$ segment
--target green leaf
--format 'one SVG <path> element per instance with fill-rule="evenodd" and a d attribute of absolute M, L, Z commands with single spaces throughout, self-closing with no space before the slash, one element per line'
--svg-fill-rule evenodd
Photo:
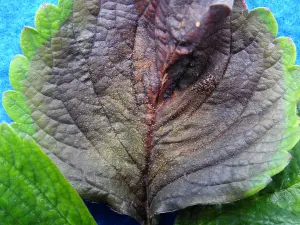
<path fill-rule="evenodd" d="M 286 225 L 299 223 L 300 212 L 299 208 L 300 204 L 300 184 L 298 183 L 279 191 L 274 194 L 251 200 L 245 200 L 229 206 L 218 207 L 202 207 L 186 210 L 180 214 L 175 224 L 178 225 L 217 225 L 221 224 L 236 225 L 263 225 L 261 224 L 273 225 L 286 224 Z"/>
<path fill-rule="evenodd" d="M 12 61 L 10 65 L 9 76 L 12 87 L 16 90 L 22 92 L 23 81 L 26 79 L 26 75 L 28 71 L 29 67 L 29 62 L 27 58 L 25 56 L 21 55 L 16 55 Z"/>
<path fill-rule="evenodd" d="M 7 124 L 0 124 L 0 160 L 1 164 L 0 175 L 0 225 L 31 225 L 35 224 L 44 225 L 97 225 L 77 193 L 64 177 L 54 164 L 48 157 L 32 139 L 28 137 L 21 139 Z"/>
<path fill-rule="evenodd" d="M 296 113 L 296 106 L 300 96 L 299 66 L 295 66 L 295 45 L 288 37 L 276 38 L 278 28 L 275 18 L 267 8 L 258 8 L 249 13 L 243 0 L 222 0 L 198 1 L 172 0 L 168 1 L 126 0 L 123 5 L 120 1 L 78 0 L 64 0 L 59 2 L 58 7 L 44 4 L 39 10 L 36 17 L 36 29 L 26 27 L 21 37 L 21 44 L 26 59 L 18 57 L 11 64 L 11 80 L 16 92 L 5 93 L 3 101 L 7 112 L 16 121 L 12 125 L 20 136 L 30 135 L 51 158 L 83 198 L 100 201 L 107 201 L 115 211 L 132 216 L 142 224 L 155 224 L 160 213 L 182 209 L 195 204 L 215 204 L 232 202 L 254 194 L 264 188 L 271 181 L 270 177 L 281 171 L 290 161 L 289 151 L 300 139 L 299 119 Z M 25 111 L 25 117 L 19 117 Z"/>
<path fill-rule="evenodd" d="M 10 111 L 14 113 L 9 114 L 11 115 L 9 116 L 15 121 L 22 124 L 30 124 L 33 122 L 30 116 L 30 111 L 26 104 L 25 103 L 25 97 L 22 93 L 15 91 L 8 91 L 4 93 L 3 98 L 3 106 Z"/>
<path fill-rule="evenodd" d="M 295 184 L 300 183 L 300 142 L 291 150 L 290 154 L 292 155 L 292 159 L 288 166 L 280 173 L 273 177 L 273 181 L 263 190 L 259 193 L 263 195 L 267 194 L 274 193 L 281 190 L 286 189 Z"/>
<path fill-rule="evenodd" d="M 291 224 L 298 224 L 300 216 L 300 141 L 293 149 L 291 152 L 293 158 L 290 164 L 279 174 L 274 177 L 273 182 L 268 185 L 268 187 L 261 192 L 250 198 L 239 201 L 235 203 L 225 205 L 213 206 L 206 206 L 189 208 L 180 212 L 175 224 L 178 225 L 215 225 L 219 224 L 238 225 L 259 225 L 264 224 L 268 225 Z"/>

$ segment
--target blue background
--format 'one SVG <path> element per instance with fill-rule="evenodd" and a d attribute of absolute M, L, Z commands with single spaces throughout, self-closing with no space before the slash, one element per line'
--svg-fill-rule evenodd
<path fill-rule="evenodd" d="M 11 89 L 8 78 L 8 71 L 10 62 L 14 55 L 22 53 L 19 44 L 19 40 L 21 31 L 24 26 L 34 26 L 34 16 L 37 9 L 44 1 L 40 0 L 2 0 L 0 10 L 0 33 L 1 37 L 0 42 L 0 93 L 5 91 Z M 300 7 L 299 0 L 246 0 L 249 8 L 250 9 L 261 6 L 270 8 L 277 20 L 279 27 L 279 36 L 288 36 L 292 38 L 300 50 L 300 28 L 299 24 L 300 18 Z M 137 225 L 137 223 L 132 219 L 126 216 L 119 215 L 111 210 L 104 204 L 98 204 L 86 203 L 92 214 L 100 225 Z M 161 225 L 173 225 L 175 214 L 173 213 L 162 216 Z M 0 100 L 0 121 L 12 122 L 11 121 L 5 112 L 2 106 L 2 100 Z M 50 3 L 57 4 L 57 0 L 45 0 Z M 297 63 L 299 64 L 300 60 L 297 56 Z"/>

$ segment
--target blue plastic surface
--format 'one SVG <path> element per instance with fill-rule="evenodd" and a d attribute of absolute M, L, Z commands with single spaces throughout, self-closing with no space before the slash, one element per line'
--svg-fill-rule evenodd
<path fill-rule="evenodd" d="M 2 93 L 6 90 L 11 89 L 8 78 L 8 71 L 10 62 L 14 55 L 22 53 L 19 46 L 19 39 L 21 31 L 24 26 L 33 26 L 34 16 L 37 9 L 44 1 L 38 0 L 1 0 L 0 15 L 0 33 L 1 37 L 0 42 L 0 93 Z M 287 36 L 292 38 L 300 50 L 300 28 L 299 24 L 300 18 L 300 7 L 299 0 L 246 0 L 249 8 L 250 9 L 261 6 L 270 8 L 274 14 L 278 22 L 279 28 L 279 36 Z M 104 204 L 98 204 L 86 203 L 90 211 L 95 218 L 99 225 L 138 225 L 134 220 L 126 216 L 119 215 L 111 210 Z M 161 225 L 172 225 L 174 220 L 175 213 L 171 213 L 162 216 Z M 2 100 L 0 100 L 0 121 L 12 122 L 11 121 L 5 112 L 2 106 Z M 49 3 L 57 4 L 57 0 L 45 0 Z M 297 63 L 300 64 L 300 57 L 297 57 Z"/>

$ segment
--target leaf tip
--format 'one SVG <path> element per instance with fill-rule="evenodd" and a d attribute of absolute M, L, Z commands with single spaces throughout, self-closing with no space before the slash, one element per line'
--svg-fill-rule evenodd
<path fill-rule="evenodd" d="M 264 188 L 271 182 L 272 182 L 272 178 L 266 173 L 265 173 L 252 178 L 250 181 L 250 189 L 245 193 L 245 197 L 249 197 L 255 194 Z"/>

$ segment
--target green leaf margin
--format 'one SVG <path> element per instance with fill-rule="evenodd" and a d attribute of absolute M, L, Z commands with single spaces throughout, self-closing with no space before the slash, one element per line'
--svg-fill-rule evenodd
<path fill-rule="evenodd" d="M 10 83 L 14 90 L 6 91 L 3 95 L 3 105 L 7 113 L 14 122 L 11 125 L 21 137 L 25 137 L 27 135 L 33 136 L 35 132 L 34 123 L 31 117 L 31 111 L 26 102 L 26 98 L 23 93 L 23 83 L 26 78 L 31 65 L 31 60 L 33 56 L 37 54 L 37 50 L 44 44 L 52 38 L 72 13 L 73 4 L 73 0 L 59 0 L 58 6 L 45 3 L 41 5 L 37 11 L 35 18 L 35 25 L 36 29 L 29 27 L 25 27 L 22 31 L 20 41 L 22 50 L 24 55 L 16 55 L 10 64 L 9 75 Z"/>
<path fill-rule="evenodd" d="M 300 66 L 294 65 L 296 60 L 296 47 L 292 39 L 285 37 L 279 37 L 272 43 L 280 47 L 282 56 L 282 68 L 284 75 L 284 80 L 286 87 L 285 100 L 286 127 L 285 134 L 286 138 L 280 142 L 280 149 L 273 157 L 267 171 L 251 179 L 251 184 L 252 188 L 246 193 L 245 197 L 248 197 L 258 192 L 267 186 L 272 181 L 271 177 L 282 171 L 288 164 L 290 162 L 291 156 L 288 152 L 296 145 L 300 138 L 300 131 L 299 127 L 300 121 L 297 112 L 297 103 L 300 98 Z M 250 11 L 248 16 L 257 16 L 266 27 L 271 34 L 276 37 L 278 33 L 278 24 L 272 12 L 268 8 L 264 8 L 257 8 Z"/>

